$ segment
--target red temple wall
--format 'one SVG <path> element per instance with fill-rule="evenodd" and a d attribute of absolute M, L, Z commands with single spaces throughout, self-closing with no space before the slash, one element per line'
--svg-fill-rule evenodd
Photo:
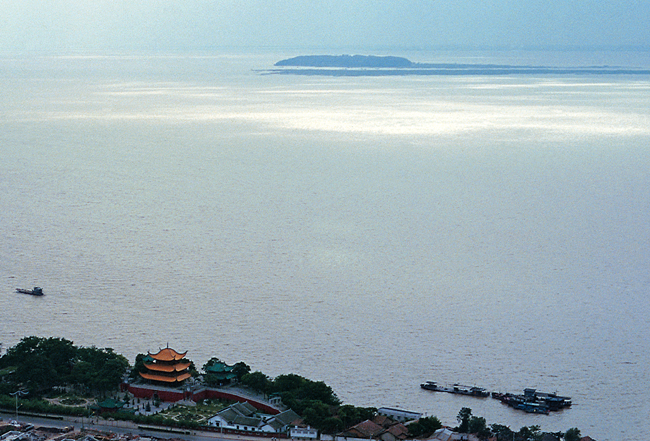
<path fill-rule="evenodd" d="M 212 389 L 204 389 L 190 398 L 195 401 L 208 398 L 211 399 L 223 399 L 240 402 L 247 402 L 256 408 L 266 413 L 274 415 L 281 412 L 267 404 L 248 398 Z M 199 396 L 203 396 L 200 399 Z"/>
<path fill-rule="evenodd" d="M 188 394 L 181 391 L 173 391 L 150 389 L 134 386 L 129 384 L 126 389 L 136 397 L 139 398 L 151 399 L 156 394 L 161 401 L 170 402 L 176 402 L 184 399 Z"/>
<path fill-rule="evenodd" d="M 151 389 L 145 387 L 126 384 L 122 386 L 122 390 L 127 390 L 137 398 L 151 399 L 156 394 L 161 401 L 170 402 L 176 402 L 188 398 L 196 402 L 206 399 L 222 399 L 240 402 L 249 402 L 252 406 L 266 413 L 274 415 L 279 413 L 278 410 L 265 403 L 248 398 L 214 389 L 203 389 L 193 394 L 189 392 Z"/>

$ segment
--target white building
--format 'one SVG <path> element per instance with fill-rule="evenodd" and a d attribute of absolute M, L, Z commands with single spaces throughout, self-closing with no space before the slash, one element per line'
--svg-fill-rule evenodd
<path fill-rule="evenodd" d="M 426 441 L 479 441 L 478 437 L 472 434 L 463 434 L 455 432 L 448 428 L 441 428 L 434 432 L 433 436 Z"/>
<path fill-rule="evenodd" d="M 420 413 L 398 409 L 385 407 L 377 409 L 377 414 L 386 416 L 391 418 L 396 421 L 403 422 L 411 420 L 416 420 L 422 417 L 422 414 Z"/>
<path fill-rule="evenodd" d="M 265 424 L 264 419 L 257 413 L 257 409 L 247 402 L 243 403 L 237 403 L 219 412 L 214 416 L 208 420 L 208 425 L 234 430 L 241 430 L 255 432 L 274 432 L 273 428 Z"/>
<path fill-rule="evenodd" d="M 318 430 L 317 430 L 308 426 L 306 427 L 291 427 L 289 430 L 289 435 L 292 440 L 314 440 L 318 439 Z"/>
<path fill-rule="evenodd" d="M 208 420 L 208 425 L 225 429 L 254 432 L 279 433 L 287 433 L 289 429 L 295 425 L 296 421 L 301 417 L 291 410 L 288 410 L 276 415 L 260 414 L 256 408 L 247 402 L 244 403 L 237 403 L 219 412 L 214 416 Z"/>

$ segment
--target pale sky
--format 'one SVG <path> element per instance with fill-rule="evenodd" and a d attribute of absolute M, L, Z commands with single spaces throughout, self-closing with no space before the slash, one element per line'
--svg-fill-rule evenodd
<path fill-rule="evenodd" d="M 0 0 L 0 51 L 33 51 L 152 50 L 173 51 L 227 48 L 294 48 L 317 49 L 340 48 L 377 49 L 431 49 L 445 47 L 476 48 L 589 47 L 593 48 L 650 47 L 650 0 L 328 0 L 62 0 Z"/>

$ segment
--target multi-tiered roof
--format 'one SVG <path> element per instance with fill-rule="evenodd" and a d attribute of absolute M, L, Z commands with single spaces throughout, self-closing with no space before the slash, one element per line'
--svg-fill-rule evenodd
<path fill-rule="evenodd" d="M 144 365 L 147 369 L 147 372 L 141 372 L 140 376 L 145 379 L 152 381 L 174 386 L 182 384 L 186 380 L 192 376 L 189 372 L 190 362 L 185 359 L 187 352 L 179 353 L 172 349 L 167 347 L 154 354 L 149 352 L 147 356 L 144 360 Z"/>
<path fill-rule="evenodd" d="M 228 365 L 225 363 L 219 361 L 205 367 L 206 373 L 213 375 L 219 382 L 223 382 L 230 381 L 238 376 L 233 372 L 234 366 Z"/>

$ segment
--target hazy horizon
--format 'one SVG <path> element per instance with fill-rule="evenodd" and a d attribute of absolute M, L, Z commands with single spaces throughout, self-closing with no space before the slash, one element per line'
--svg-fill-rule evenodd
<path fill-rule="evenodd" d="M 632 0 L 622 1 L 543 2 L 536 0 L 491 2 L 463 1 L 415 1 L 394 2 L 362 0 L 347 2 L 290 1 L 280 4 L 266 0 L 232 1 L 161 1 L 145 0 L 137 2 L 99 0 L 91 3 L 77 0 L 57 0 L 50 2 L 26 1 L 0 1 L 0 51 L 186 51 L 231 48 L 290 48 L 310 50 L 333 48 L 352 48 L 360 50 L 409 50 L 440 48 L 479 49 L 616 49 L 623 48 L 650 49 L 650 28 L 644 23 L 650 14 L 650 3 Z"/>

